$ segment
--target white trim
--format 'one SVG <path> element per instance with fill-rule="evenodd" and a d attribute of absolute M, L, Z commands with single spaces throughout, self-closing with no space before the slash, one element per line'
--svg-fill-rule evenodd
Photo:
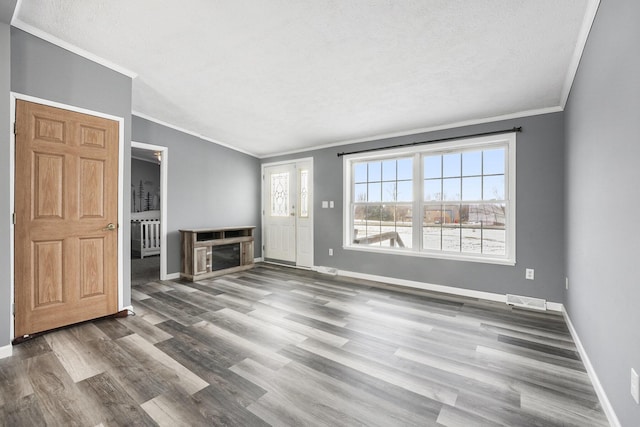
<path fill-rule="evenodd" d="M 375 275 L 355 272 L 342 270 L 338 270 L 336 275 L 384 283 L 406 287 L 460 296 L 480 299 L 504 303 L 506 304 L 506 295 L 487 292 L 447 286 L 396 278 L 392 277 Z"/>
<path fill-rule="evenodd" d="M 568 328 L 576 346 L 596 393 L 602 406 L 604 412 L 609 422 L 612 427 L 621 427 L 620 421 L 619 421 L 593 366 L 581 341 L 572 323 L 566 308 L 562 305 L 562 313 L 566 321 Z"/>
<path fill-rule="evenodd" d="M 322 273 L 341 276 L 400 286 L 415 289 L 425 290 L 440 293 L 504 303 L 506 304 L 506 295 L 483 291 L 473 290 L 449 286 L 396 278 L 387 276 L 383 276 L 336 269 L 331 267 L 319 266 L 314 266 L 311 270 Z M 564 309 L 561 303 L 547 302 L 547 309 L 551 311 L 556 311 L 560 312 Z"/>
<path fill-rule="evenodd" d="M 172 129 L 180 132 L 186 134 L 193 136 L 206 141 L 211 142 L 226 148 L 251 156 L 256 158 L 260 158 L 257 155 L 247 151 L 222 142 L 205 136 L 196 132 L 192 131 L 186 129 L 172 124 L 159 119 L 157 119 L 146 114 L 133 110 L 132 115 L 155 123 Z"/>
<path fill-rule="evenodd" d="M 15 292 L 14 288 L 15 280 L 15 256 L 14 252 L 15 248 L 15 226 L 12 220 L 15 210 L 15 141 L 14 124 L 16 120 L 16 99 L 11 93 L 9 98 L 10 106 L 10 115 L 9 162 L 9 171 L 10 175 L 9 180 L 10 192 L 9 211 L 10 225 L 9 242 L 10 246 L 9 251 L 10 273 L 10 298 L 8 302 L 9 308 L 9 340 L 12 341 L 14 337 L 15 325 L 14 326 L 15 317 L 14 312 Z"/>
<path fill-rule="evenodd" d="M 257 257 L 259 258 L 254 258 L 254 264 L 262 262 L 264 262 L 264 258 L 262 257 Z"/>
<path fill-rule="evenodd" d="M 167 258 L 168 254 L 167 249 L 167 221 L 168 223 L 167 206 L 168 178 L 168 162 L 169 160 L 168 147 L 133 141 L 131 141 L 131 148 L 136 148 L 161 153 L 160 170 L 160 243 L 160 280 L 167 280 Z"/>
<path fill-rule="evenodd" d="M 370 152 L 343 155 L 343 206 L 342 219 L 343 226 L 342 247 L 346 250 L 391 254 L 395 255 L 466 261 L 514 266 L 516 262 L 516 144 L 517 139 L 515 131 L 503 134 L 475 137 L 467 137 L 445 142 L 435 143 L 426 146 L 411 146 L 378 150 Z M 428 153 L 462 152 L 475 149 L 489 149 L 494 146 L 505 147 L 505 202 L 508 209 L 506 217 L 506 252 L 504 256 L 494 256 L 477 254 L 431 250 L 422 248 L 421 228 L 415 225 L 423 223 L 422 214 L 424 207 L 433 203 L 423 201 L 422 192 L 423 179 L 421 171 L 422 156 Z M 353 227 L 352 192 L 353 183 L 352 166 L 354 161 L 364 161 L 390 159 L 413 155 L 413 184 L 414 194 L 411 202 L 396 202 L 400 204 L 411 204 L 413 212 L 419 212 L 419 217 L 413 216 L 412 226 L 414 244 L 412 248 L 394 249 L 354 244 L 352 234 Z M 463 200 L 456 203 L 472 203 L 474 202 Z M 435 204 L 447 204 L 446 200 Z"/>
<path fill-rule="evenodd" d="M 22 100 L 102 118 L 117 121 L 119 125 L 118 170 L 118 191 L 119 195 L 118 204 L 118 224 L 123 224 L 124 218 L 124 140 L 124 118 L 44 99 L 15 92 L 10 92 L 10 121 L 11 125 L 10 146 L 11 155 L 10 162 L 10 201 L 11 215 L 15 210 L 15 184 L 14 180 L 15 162 L 15 135 L 13 131 L 13 124 L 16 120 L 15 104 L 17 100 Z M 124 227 L 120 226 L 117 229 L 119 251 L 118 256 L 118 312 L 124 309 L 124 253 L 123 249 L 124 235 Z M 10 305 L 14 300 L 15 277 L 14 266 L 15 254 L 13 245 L 10 251 L 11 275 L 11 296 Z M 15 330 L 13 310 L 10 310 L 10 335 L 13 340 L 15 336 Z M 11 242 L 15 240 L 14 228 L 12 224 L 10 235 Z"/>
<path fill-rule="evenodd" d="M 566 106 L 573 83 L 575 79 L 588 37 L 594 22 L 600 4 L 600 0 L 588 0 L 588 2 L 582 26 L 579 32 L 574 51 L 572 55 L 561 93 L 561 106 L 563 110 Z"/>
<path fill-rule="evenodd" d="M 10 344 L 0 348 L 0 359 L 6 358 L 12 356 L 12 347 L 14 347 Z"/>
<path fill-rule="evenodd" d="M 115 71 L 132 79 L 136 78 L 138 74 L 126 68 L 116 64 L 103 58 L 56 37 L 42 30 L 24 22 L 18 17 L 18 11 L 23 1 L 19 0 L 15 10 L 14 16 L 12 20 L 11 25 L 33 35 L 59 47 L 84 58 Z"/>
<path fill-rule="evenodd" d="M 373 135 L 361 138 L 336 142 L 288 151 L 259 156 L 259 158 L 264 159 L 286 155 L 295 154 L 358 143 L 369 142 L 398 137 L 414 135 L 469 126 L 496 122 L 506 120 L 528 117 L 559 112 L 563 111 L 563 106 L 555 106 L 551 107 L 525 111 L 479 119 L 474 119 L 441 125 L 382 134 Z"/>
<path fill-rule="evenodd" d="M 166 275 L 166 279 L 164 280 L 171 280 L 180 279 L 181 276 L 179 272 L 177 273 L 171 273 Z"/>

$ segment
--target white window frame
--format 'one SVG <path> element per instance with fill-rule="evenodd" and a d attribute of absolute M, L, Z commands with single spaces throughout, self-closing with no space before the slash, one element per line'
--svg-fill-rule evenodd
<path fill-rule="evenodd" d="M 508 265 L 516 265 L 516 133 L 508 133 L 497 135 L 459 139 L 446 142 L 353 154 L 343 156 L 343 249 L 350 250 L 398 255 Z M 505 201 L 507 205 L 506 243 L 506 253 L 502 256 L 427 250 L 422 250 L 422 227 L 424 211 L 422 156 L 429 154 L 464 151 L 474 149 L 487 149 L 501 145 L 506 148 L 505 161 Z M 376 247 L 354 244 L 352 240 L 353 227 L 352 210 L 352 166 L 354 162 L 379 160 L 412 155 L 413 157 L 413 225 L 412 230 L 414 243 L 412 248 L 394 248 Z"/>

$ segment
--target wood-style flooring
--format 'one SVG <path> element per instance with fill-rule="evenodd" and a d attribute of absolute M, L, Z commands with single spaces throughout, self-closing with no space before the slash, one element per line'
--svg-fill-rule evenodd
<path fill-rule="evenodd" d="M 260 264 L 253 270 L 199 282 L 167 281 L 134 285 L 131 295 L 136 316 L 90 322 L 46 334 L 15 346 L 11 357 L 0 360 L 0 424 L 8 426 L 184 425 L 275 426 L 595 426 L 608 424 L 562 316 L 554 313 L 519 310 L 500 304 L 420 291 L 404 292 L 395 287 L 381 288 L 367 282 Z"/>

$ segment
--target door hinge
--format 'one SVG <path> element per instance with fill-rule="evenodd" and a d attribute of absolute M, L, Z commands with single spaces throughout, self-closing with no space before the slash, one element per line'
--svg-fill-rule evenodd
<path fill-rule="evenodd" d="M 12 315 L 15 316 L 15 303 L 12 303 Z"/>
<path fill-rule="evenodd" d="M 14 122 L 14 134 L 17 135 L 17 122 Z"/>
<path fill-rule="evenodd" d="M 16 223 L 16 216 L 15 212 L 13 213 L 12 214 L 12 224 L 15 225 Z"/>

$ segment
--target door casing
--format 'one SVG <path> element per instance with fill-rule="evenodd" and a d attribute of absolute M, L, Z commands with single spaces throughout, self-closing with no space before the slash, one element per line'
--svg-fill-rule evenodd
<path fill-rule="evenodd" d="M 131 308 L 131 306 L 124 307 L 124 252 L 123 248 L 124 236 L 124 204 L 126 200 L 124 194 L 124 118 L 90 110 L 11 91 L 10 98 L 10 114 L 11 124 L 16 122 L 16 101 L 21 100 L 81 113 L 112 120 L 118 122 L 118 192 L 119 196 L 118 205 L 118 222 L 121 226 L 117 228 L 118 252 L 118 270 L 117 274 L 118 284 L 118 311 Z M 10 228 L 10 241 L 14 243 L 11 248 L 10 255 L 11 306 L 9 311 L 10 319 L 10 336 L 15 337 L 14 311 L 15 289 L 15 236 L 13 222 Z M 15 211 L 15 135 L 12 128 L 10 136 L 10 212 L 12 215 Z"/>
<path fill-rule="evenodd" d="M 309 157 L 277 162 L 265 163 L 261 165 L 262 188 L 261 193 L 261 208 L 263 213 L 261 217 L 262 233 L 262 257 L 264 261 L 265 254 L 264 250 L 266 233 L 265 226 L 265 222 L 266 208 L 265 203 L 267 199 L 267 195 L 265 195 L 265 168 L 283 165 L 294 165 L 298 167 L 302 165 L 308 165 L 311 175 L 310 185 L 312 190 L 309 202 L 309 208 L 311 213 L 309 221 L 311 243 L 310 252 L 311 266 L 302 266 L 298 265 L 298 247 L 297 237 L 299 224 L 296 220 L 296 265 L 293 267 L 308 268 L 313 268 L 314 251 L 313 239 L 314 221 L 315 211 L 314 213 L 313 168 L 313 158 Z M 297 198 L 299 192 L 297 186 L 298 174 L 296 168 L 296 175 L 295 179 L 296 185 L 296 217 L 298 210 L 298 202 Z"/>
<path fill-rule="evenodd" d="M 149 144 L 135 141 L 131 141 L 131 147 L 152 151 L 161 155 L 160 168 L 160 213 L 161 217 L 160 228 L 160 280 L 169 280 L 167 272 L 167 244 L 166 240 L 167 232 L 167 205 L 168 163 L 169 156 L 167 147 Z"/>

